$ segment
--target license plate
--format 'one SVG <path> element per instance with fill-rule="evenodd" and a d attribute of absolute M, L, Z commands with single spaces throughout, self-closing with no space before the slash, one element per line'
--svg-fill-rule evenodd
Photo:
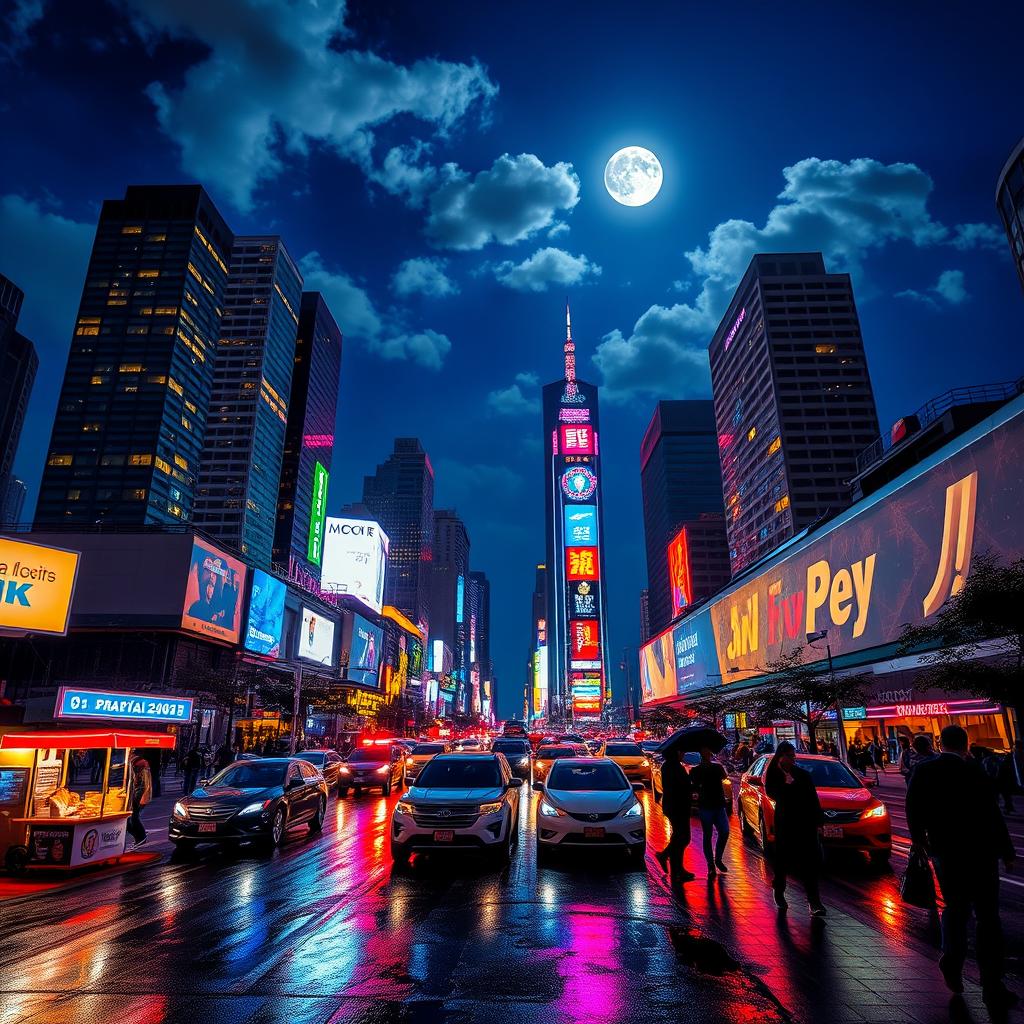
<path fill-rule="evenodd" d="M 844 830 L 842 826 L 836 825 L 823 825 L 823 834 L 824 838 L 842 838 L 844 834 Z"/>
<path fill-rule="evenodd" d="M 214 823 L 200 823 L 197 830 L 201 833 L 215 833 L 217 830 L 217 825 Z"/>
<path fill-rule="evenodd" d="M 604 838 L 605 834 L 605 828 L 601 827 L 584 827 L 584 838 Z"/>
<path fill-rule="evenodd" d="M 435 830 L 433 834 L 434 841 L 448 843 L 453 842 L 454 838 L 454 830 Z"/>

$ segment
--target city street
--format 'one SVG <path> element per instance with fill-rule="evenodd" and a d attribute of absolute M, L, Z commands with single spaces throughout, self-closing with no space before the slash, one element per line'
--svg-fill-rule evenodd
<path fill-rule="evenodd" d="M 533 794 L 525 788 L 519 847 L 505 870 L 468 856 L 416 861 L 405 872 L 393 873 L 387 846 L 388 817 L 395 798 L 332 799 L 324 834 L 313 837 L 302 827 L 275 854 L 202 852 L 193 861 L 172 861 L 57 891 L 16 898 L 0 905 L 0 1019 L 2 1023 L 113 1020 L 128 1024 L 241 1022 L 540 1021 L 888 1021 L 988 1020 L 975 983 L 969 982 L 965 1003 L 952 1007 L 934 964 L 934 933 L 924 912 L 904 909 L 896 894 L 896 877 L 851 860 L 833 863 L 825 890 L 828 920 L 812 921 L 795 890 L 787 919 L 773 909 L 761 853 L 740 838 L 735 816 L 726 877 L 708 883 L 697 846 L 686 857 L 699 876 L 674 897 L 649 851 L 645 872 L 613 859 L 554 861 L 538 869 L 533 844 Z M 162 811 L 168 792 L 147 815 L 154 850 L 169 854 Z M 664 842 L 664 820 L 646 795 L 652 849 Z M 1006 892 L 1009 918 L 1021 921 L 1020 884 L 1013 879 Z M 1021 930 L 1011 929 L 1012 974 L 1020 974 Z M 898 801 L 901 780 L 890 775 L 882 787 Z"/>

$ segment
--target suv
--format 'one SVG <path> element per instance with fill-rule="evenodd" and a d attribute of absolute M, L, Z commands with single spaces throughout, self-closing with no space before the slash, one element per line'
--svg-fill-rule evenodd
<path fill-rule="evenodd" d="M 504 737 L 493 740 L 492 752 L 501 754 L 505 756 L 513 773 L 523 779 L 528 781 L 531 776 L 531 769 L 532 749 L 527 739 L 511 738 Z"/>
<path fill-rule="evenodd" d="M 423 766 L 414 786 L 396 803 L 391 822 L 391 854 L 396 865 L 405 865 L 414 851 L 449 849 L 474 849 L 495 852 L 503 863 L 509 861 L 512 844 L 517 841 L 521 779 L 513 775 L 504 756 L 499 753 L 438 753 Z"/>
<path fill-rule="evenodd" d="M 358 748 L 351 753 L 340 770 L 338 793 L 340 797 L 346 796 L 351 787 L 357 797 L 363 789 L 380 787 L 382 795 L 388 796 L 394 786 L 404 787 L 406 756 L 404 748 L 394 744 L 388 746 L 376 744 Z"/>

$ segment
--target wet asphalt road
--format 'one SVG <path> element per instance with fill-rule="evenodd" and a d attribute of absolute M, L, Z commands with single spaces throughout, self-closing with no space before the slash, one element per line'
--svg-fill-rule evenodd
<path fill-rule="evenodd" d="M 674 896 L 650 856 L 645 870 L 595 850 L 589 858 L 536 863 L 533 829 L 534 794 L 523 786 L 519 845 L 508 867 L 498 868 L 469 854 L 428 857 L 395 874 L 387 849 L 389 814 L 397 797 L 332 798 L 323 835 L 311 836 L 301 827 L 275 853 L 203 851 L 193 860 L 154 867 L 0 905 L 0 1024 L 53 1022 L 143 1024 L 454 1022 L 687 1022 L 866 1021 L 949 1021 L 948 998 L 935 973 L 934 933 L 923 912 L 908 911 L 899 903 L 895 877 L 859 862 L 843 865 L 824 889 L 831 911 L 827 924 L 810 920 L 796 890 L 786 919 L 771 908 L 765 863 L 751 843 L 741 841 L 735 816 L 729 875 L 712 883 L 702 876 Z M 664 841 L 664 819 L 645 793 L 651 847 Z M 687 854 L 690 866 L 703 876 L 703 862 L 695 843 Z M 974 993 L 973 1009 L 956 1019 L 986 1019 Z M 154 818 L 152 833 L 159 849 L 164 822 Z"/>

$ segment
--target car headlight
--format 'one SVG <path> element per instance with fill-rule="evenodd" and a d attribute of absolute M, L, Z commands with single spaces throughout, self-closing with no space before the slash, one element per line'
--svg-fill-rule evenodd
<path fill-rule="evenodd" d="M 339 770 L 340 774 L 347 775 L 351 774 L 351 769 L 346 766 L 341 766 Z"/>
<path fill-rule="evenodd" d="M 643 759 L 641 762 L 641 766 L 644 767 L 650 767 L 650 761 L 647 759 Z"/>
<path fill-rule="evenodd" d="M 396 805 L 396 812 L 410 816 L 414 814 L 414 805 L 407 801 L 399 801 Z"/>
<path fill-rule="evenodd" d="M 172 812 L 172 816 L 176 819 L 188 819 L 188 811 L 186 806 L 180 802 L 175 802 Z"/>
<path fill-rule="evenodd" d="M 885 817 L 887 813 L 887 810 L 884 804 L 878 804 L 877 806 L 869 808 L 862 813 L 861 819 L 880 818 Z"/>
<path fill-rule="evenodd" d="M 496 801 L 498 802 L 485 803 L 480 805 L 479 810 L 479 815 L 488 815 L 498 813 L 501 811 L 504 805 L 502 801 Z"/>
<path fill-rule="evenodd" d="M 564 816 L 565 812 L 546 801 L 542 801 L 540 807 L 540 814 L 546 816 Z"/>
<path fill-rule="evenodd" d="M 523 757 L 519 762 L 519 767 L 529 767 L 529 758 Z"/>
<path fill-rule="evenodd" d="M 266 807 L 270 805 L 271 800 L 265 800 L 252 803 L 243 808 L 239 813 L 241 815 L 249 815 L 258 813 L 266 809 Z"/>
<path fill-rule="evenodd" d="M 635 801 L 623 814 L 624 817 L 639 817 L 643 815 L 643 809 L 641 804 L 639 801 Z"/>
<path fill-rule="evenodd" d="M 389 769 L 389 765 L 381 765 L 376 771 L 380 774 L 387 773 Z"/>

